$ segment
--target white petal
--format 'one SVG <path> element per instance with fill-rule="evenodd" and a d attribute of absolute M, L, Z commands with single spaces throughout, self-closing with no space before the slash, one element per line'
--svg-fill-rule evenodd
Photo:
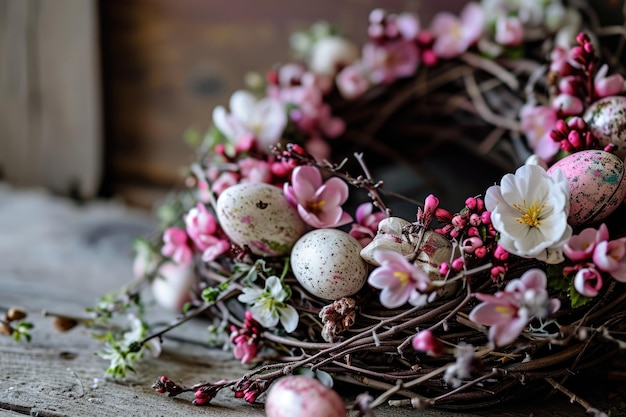
<path fill-rule="evenodd" d="M 265 286 L 265 290 L 269 292 L 272 298 L 277 301 L 282 302 L 286 298 L 287 294 L 284 290 L 282 284 L 277 276 L 270 276 L 267 280 Z"/>
<path fill-rule="evenodd" d="M 264 327 L 270 329 L 276 326 L 279 321 L 279 317 L 277 311 L 271 311 L 259 305 L 253 305 L 250 309 L 251 314 L 256 321 Z"/>
<path fill-rule="evenodd" d="M 299 319 L 298 314 L 294 307 L 290 305 L 286 305 L 285 307 L 280 309 L 279 312 L 280 317 L 280 321 L 286 331 L 289 333 L 293 332 L 297 327 Z"/>
<path fill-rule="evenodd" d="M 254 302 L 258 299 L 259 299 L 262 293 L 262 290 L 255 288 L 244 288 L 242 294 L 238 295 L 238 299 L 240 302 L 249 304 Z"/>
<path fill-rule="evenodd" d="M 240 122 L 245 125 L 248 125 L 252 117 L 257 100 L 253 94 L 247 91 L 243 90 L 238 90 L 232 95 L 229 103 L 231 112 L 236 118 Z"/>

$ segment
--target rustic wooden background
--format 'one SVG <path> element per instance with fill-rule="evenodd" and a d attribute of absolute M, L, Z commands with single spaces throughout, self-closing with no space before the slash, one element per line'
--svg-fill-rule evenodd
<path fill-rule="evenodd" d="M 158 0 L 110 0 L 100 3 L 100 10 L 107 154 L 106 159 L 106 184 L 108 193 L 124 196 L 126 201 L 143 206 L 149 205 L 161 192 L 164 186 L 175 184 L 180 179 L 180 168 L 188 164 L 193 155 L 182 139 L 184 130 L 193 127 L 202 130 L 209 128 L 213 108 L 218 105 L 227 105 L 230 95 L 236 90 L 244 87 L 244 77 L 249 71 L 266 72 L 275 64 L 291 60 L 288 37 L 294 30 L 307 28 L 316 21 L 325 20 L 338 25 L 343 32 L 359 42 L 364 41 L 369 11 L 378 6 L 395 11 L 417 11 L 426 23 L 437 9 L 457 11 L 464 0 L 444 0 L 437 3 L 419 0 L 323 0 L 311 1 L 249 0 L 232 3 L 212 0 L 186 0 L 180 1 Z"/>
<path fill-rule="evenodd" d="M 393 11 L 415 11 L 426 24 L 437 10 L 458 11 L 466 0 L 368 0 L 318 1 L 242 0 L 233 3 L 214 0 L 0 0 L 0 179 L 19 185 L 42 186 L 61 194 L 84 198 L 97 196 L 118 197 L 130 204 L 148 208 L 180 180 L 180 171 L 193 157 L 193 152 L 183 141 L 183 133 L 189 128 L 207 129 L 211 122 L 211 112 L 216 105 L 226 105 L 232 92 L 243 87 L 245 74 L 250 71 L 264 72 L 275 64 L 291 60 L 287 39 L 294 30 L 306 28 L 315 21 L 326 20 L 338 25 L 343 32 L 358 42 L 364 41 L 368 12 L 376 6 Z M 592 3 L 603 10 L 603 18 L 619 22 L 623 0 L 603 0 Z"/>

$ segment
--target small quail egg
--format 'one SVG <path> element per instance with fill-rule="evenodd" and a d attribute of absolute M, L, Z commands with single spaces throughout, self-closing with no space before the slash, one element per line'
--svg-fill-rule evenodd
<path fill-rule="evenodd" d="M 297 280 L 308 292 L 323 299 L 334 300 L 355 294 L 362 288 L 366 281 L 368 268 L 366 262 L 360 257 L 361 246 L 359 242 L 344 231 L 337 229 L 317 229 L 307 233 L 296 242 L 291 253 L 291 266 Z"/>

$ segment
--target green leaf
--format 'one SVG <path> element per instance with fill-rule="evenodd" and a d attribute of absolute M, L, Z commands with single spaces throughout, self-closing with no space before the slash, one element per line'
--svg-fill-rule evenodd
<path fill-rule="evenodd" d="M 204 301 L 208 303 L 213 304 L 217 301 L 217 299 L 221 292 L 220 290 L 216 288 L 211 287 L 203 290 L 201 296 Z"/>
<path fill-rule="evenodd" d="M 553 265 L 548 263 L 546 270 L 546 274 L 548 279 L 548 286 L 553 289 L 566 292 L 566 293 L 570 291 L 571 284 L 572 282 L 572 278 L 564 276 L 563 272 L 563 268 L 562 264 Z"/>
<path fill-rule="evenodd" d="M 590 297 L 587 297 L 578 293 L 578 292 L 573 285 L 570 288 L 570 294 L 571 304 L 572 308 L 576 308 L 581 307 L 588 303 L 591 299 Z"/>

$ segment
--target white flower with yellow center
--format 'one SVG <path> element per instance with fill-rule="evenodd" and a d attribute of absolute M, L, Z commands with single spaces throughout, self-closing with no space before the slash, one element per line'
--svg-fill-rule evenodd
<path fill-rule="evenodd" d="M 251 305 L 250 310 L 253 318 L 264 327 L 271 329 L 275 327 L 279 321 L 283 326 L 286 332 L 291 333 L 296 329 L 299 319 L 298 313 L 294 307 L 285 302 L 289 298 L 289 294 L 285 289 L 280 279 L 276 276 L 269 276 L 266 281 L 264 289 L 253 287 L 244 287 L 242 293 L 238 297 L 238 301 Z"/>
<path fill-rule="evenodd" d="M 491 211 L 491 222 L 500 235 L 499 244 L 510 253 L 526 258 L 534 258 L 552 264 L 560 263 L 564 260 L 562 250 L 563 246 L 572 235 L 572 228 L 568 225 L 569 201 L 568 181 L 564 174 L 558 169 L 550 177 L 542 167 L 535 165 L 524 165 L 513 174 L 508 174 L 503 177 L 500 185 L 491 186 L 486 192 L 485 203 L 487 210 Z"/>

